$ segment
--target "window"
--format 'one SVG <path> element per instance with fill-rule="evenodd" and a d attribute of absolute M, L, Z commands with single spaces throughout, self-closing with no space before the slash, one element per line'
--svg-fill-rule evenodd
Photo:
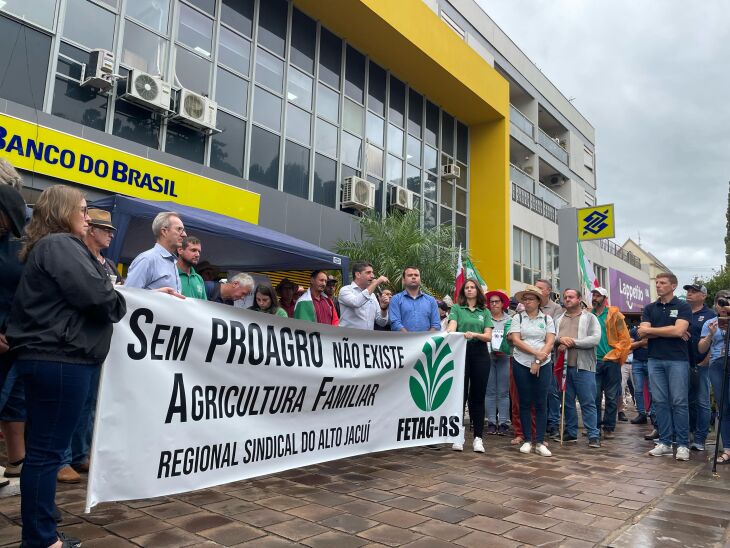
<path fill-rule="evenodd" d="M 559 246 L 546 241 L 546 277 L 552 284 L 556 292 L 560 286 L 559 265 Z"/>
<path fill-rule="evenodd" d="M 383 147 L 384 141 L 384 123 L 383 119 L 369 111 L 368 110 L 366 117 L 366 135 L 369 142 L 379 147 Z"/>
<path fill-rule="evenodd" d="M 440 15 L 442 20 L 462 39 L 465 40 L 466 38 L 466 33 L 452 18 L 448 16 L 445 12 L 441 11 Z"/>
<path fill-rule="evenodd" d="M 160 115 L 154 112 L 118 98 L 115 104 L 115 110 L 113 128 L 113 134 L 118 136 L 151 148 L 157 149 L 159 145 Z M 117 86 L 117 97 L 123 93 L 123 89 L 126 84 L 122 81 L 118 81 Z M 122 70 L 123 73 L 127 71 Z"/>
<path fill-rule="evenodd" d="M 367 173 L 375 176 L 379 178 L 383 177 L 383 151 L 380 149 L 368 143 L 366 150 Z"/>
<path fill-rule="evenodd" d="M 115 20 L 115 14 L 87 0 L 69 0 L 67 5 L 63 33 L 64 37 L 91 49 L 98 48 L 113 50 L 113 44 Z"/>
<path fill-rule="evenodd" d="M 406 187 L 411 191 L 419 195 L 421 194 L 421 173 L 419 168 L 407 164 L 406 169 Z"/>
<path fill-rule="evenodd" d="M 0 80 L 0 97 L 37 109 L 42 109 L 46 85 L 46 78 L 50 56 L 51 37 L 0 15 L 0 74 L 8 75 Z"/>
<path fill-rule="evenodd" d="M 341 143 L 341 158 L 343 163 L 354 168 L 359 168 L 361 164 L 362 146 L 362 140 L 349 134 L 346 132 L 342 132 Z"/>
<path fill-rule="evenodd" d="M 423 97 L 412 89 L 409 92 L 408 123 L 408 132 L 419 138 L 421 137 L 421 132 L 423 116 Z"/>
<path fill-rule="evenodd" d="M 358 135 L 363 135 L 363 107 L 349 100 L 344 100 L 343 119 L 343 128 Z"/>
<path fill-rule="evenodd" d="M 607 268 L 597 264 L 598 263 L 593 263 L 593 270 L 600 287 L 607 287 Z"/>
<path fill-rule="evenodd" d="M 403 156 L 403 149 L 404 133 L 402 130 L 391 124 L 388 124 L 388 152 L 399 156 Z"/>
<path fill-rule="evenodd" d="M 442 112 L 442 151 L 450 156 L 454 156 L 454 129 L 455 123 L 454 118 L 445 112 Z"/>
<path fill-rule="evenodd" d="M 421 166 L 421 141 L 415 138 L 414 138 L 410 133 L 407 137 L 407 158 L 408 162 L 417 165 Z"/>
<path fill-rule="evenodd" d="M 170 0 L 156 0 L 152 2 L 148 0 L 127 0 L 126 15 L 149 27 L 156 31 L 166 35 L 168 31 L 168 23 Z"/>
<path fill-rule="evenodd" d="M 316 36 L 316 22 L 295 8 L 293 12 L 290 59 L 292 64 L 311 74 L 313 73 L 314 67 Z"/>
<path fill-rule="evenodd" d="M 321 119 L 317 119 L 316 132 L 316 150 L 322 153 L 335 158 L 337 157 L 337 127 L 328 123 Z"/>
<path fill-rule="evenodd" d="M 210 167 L 241 177 L 243 176 L 243 166 L 246 126 L 245 121 L 221 111 L 217 113 L 216 126 L 222 131 L 214 135 L 211 141 L 211 150 Z"/>
<path fill-rule="evenodd" d="M 386 174 L 386 181 L 390 184 L 398 186 L 403 186 L 403 161 L 392 156 L 388 155 L 387 159 Z"/>
<path fill-rule="evenodd" d="M 279 149 L 280 137 L 254 125 L 251 130 L 250 161 L 249 176 L 250 180 L 267 186 L 276 189 L 278 185 L 279 161 Z"/>
<path fill-rule="evenodd" d="M 194 162 L 203 163 L 204 156 L 205 138 L 198 130 L 177 124 L 172 122 L 168 125 L 165 150 L 169 153 Z"/>
<path fill-rule="evenodd" d="M 346 71 L 345 94 L 359 103 L 364 103 L 365 69 L 365 57 L 351 46 L 347 46 L 346 63 Z"/>
<path fill-rule="evenodd" d="M 390 79 L 390 96 L 389 113 L 390 121 L 401 127 L 404 127 L 405 107 L 405 86 L 402 82 L 391 76 Z"/>
<path fill-rule="evenodd" d="M 584 165 L 588 170 L 593 171 L 594 167 L 594 156 L 592 152 L 586 147 L 584 147 Z"/>
<path fill-rule="evenodd" d="M 384 115 L 386 88 L 386 73 L 384 69 L 370 61 L 369 65 L 368 92 L 368 108 L 379 115 Z"/>
<path fill-rule="evenodd" d="M 52 109 L 52 114 L 101 131 L 105 130 L 107 110 L 108 97 L 100 94 L 94 89 L 80 87 L 78 80 L 80 73 L 80 64 L 89 62 L 89 54 L 75 47 L 62 43 L 60 47 L 60 55 L 57 67 L 58 71 L 55 81 Z M 71 79 L 67 78 L 64 74 L 70 74 Z M 42 103 L 42 97 L 38 100 Z"/>
<path fill-rule="evenodd" d="M 163 38 L 129 21 L 125 25 L 121 62 L 127 66 L 155 75 L 163 75 L 167 62 L 168 41 Z"/>
<path fill-rule="evenodd" d="M 461 162 L 466 163 L 468 156 L 468 127 L 460 122 L 457 122 L 457 159 Z"/>
<path fill-rule="evenodd" d="M 284 57 L 287 20 L 288 3 L 284 0 L 267 0 L 259 3 L 259 22 L 258 43 L 267 48 L 274 53 L 282 57 Z"/>
<path fill-rule="evenodd" d="M 541 250 L 542 240 L 531 234 L 516 227 L 513 227 L 513 278 L 518 281 L 528 284 L 534 284 L 537 280 L 541 278 Z"/>
<path fill-rule="evenodd" d="M 220 27 L 219 44 L 218 61 L 232 69 L 237 71 L 245 75 L 249 75 L 251 45 L 249 41 L 224 27 Z"/>
<path fill-rule="evenodd" d="M 221 11 L 221 21 L 236 30 L 240 32 L 246 36 L 251 37 L 252 31 L 252 25 L 254 9 L 254 4 L 255 0 L 222 0 Z"/>
<path fill-rule="evenodd" d="M 319 79 L 337 89 L 341 88 L 340 87 L 341 61 L 342 57 L 342 41 L 326 29 L 322 28 L 320 35 L 320 42 Z"/>
<path fill-rule="evenodd" d="M 20 18 L 50 29 L 53 25 L 57 0 L 5 0 L 2 4 L 2 10 L 12 14 Z"/>
<path fill-rule="evenodd" d="M 336 180 L 336 173 L 337 165 L 335 161 L 316 153 L 315 158 L 314 187 L 313 201 L 329 207 L 335 207 L 337 187 Z"/>
<path fill-rule="evenodd" d="M 290 68 L 288 75 L 288 80 L 287 99 L 291 102 L 307 110 L 311 110 L 312 104 L 312 78 L 294 68 Z"/>
<path fill-rule="evenodd" d="M 248 81 L 245 80 L 224 69 L 219 67 L 217 72 L 216 91 L 215 99 L 219 106 L 225 108 L 242 115 L 246 115 L 247 110 L 248 88 Z"/>
<path fill-rule="evenodd" d="M 210 88 L 210 75 L 211 63 L 207 60 L 179 46 L 176 49 L 175 74 L 183 87 L 201 95 L 207 95 Z"/>
<path fill-rule="evenodd" d="M 334 91 L 328 87 L 320 83 L 318 85 L 317 108 L 317 114 L 327 118 L 334 122 L 339 122 L 339 95 Z"/>
<path fill-rule="evenodd" d="M 275 91 L 281 93 L 283 88 L 283 81 L 284 65 L 283 61 L 260 48 L 257 48 L 256 55 L 256 82 L 264 85 Z"/>
<path fill-rule="evenodd" d="M 440 115 L 438 106 L 435 105 L 427 100 L 426 105 L 425 140 L 428 143 L 436 147 L 438 146 L 439 126 L 439 119 Z"/>
<path fill-rule="evenodd" d="M 197 7 L 201 10 L 211 15 L 215 15 L 215 8 L 216 0 L 186 0 Z"/>
<path fill-rule="evenodd" d="M 311 137 L 311 115 L 305 111 L 297 107 L 292 104 L 288 104 L 287 109 L 286 136 L 309 146 Z"/>
<path fill-rule="evenodd" d="M 309 149 L 287 140 L 285 147 L 283 190 L 288 193 L 306 199 L 308 198 L 309 164 Z"/>
<path fill-rule="evenodd" d="M 282 100 L 271 93 L 256 86 L 255 91 L 253 109 L 253 120 L 278 132 L 281 132 L 281 122 Z"/>
<path fill-rule="evenodd" d="M 181 3 L 180 8 L 178 31 L 178 41 L 188 46 L 197 53 L 206 57 L 210 57 L 212 49 L 213 20 L 209 18 L 197 11 Z"/>

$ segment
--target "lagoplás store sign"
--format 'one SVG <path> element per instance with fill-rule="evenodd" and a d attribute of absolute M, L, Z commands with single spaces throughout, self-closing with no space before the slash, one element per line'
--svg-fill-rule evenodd
<path fill-rule="evenodd" d="M 101 375 L 86 508 L 105 501 L 141 499 L 200 489 L 327 461 L 379 451 L 437 443 L 463 442 L 463 392 L 466 340 L 461 333 L 389 333 L 333 327 L 193 299 L 179 300 L 163 294 L 121 287 L 127 302 L 128 313 L 115 328 L 110 350 Z"/>
<path fill-rule="evenodd" d="M 260 196 L 253 192 L 220 182 L 88 140 L 6 115 L 0 114 L 0 156 L 4 156 L 17 168 L 106 191 L 148 200 L 170 201 L 215 212 L 255 224 L 258 223 Z"/>

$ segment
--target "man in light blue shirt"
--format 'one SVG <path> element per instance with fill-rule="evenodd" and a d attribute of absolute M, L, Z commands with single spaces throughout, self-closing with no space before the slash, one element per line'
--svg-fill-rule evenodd
<path fill-rule="evenodd" d="M 362 261 L 355 261 L 352 266 L 353 283 L 342 288 L 339 293 L 340 313 L 339 326 L 370 330 L 374 329 L 374 324 L 385 326 L 388 322 L 388 312 L 381 309 L 378 299 L 374 293 L 378 286 L 383 283 L 388 283 L 388 278 L 384 276 L 376 277 L 371 263 Z"/>
<path fill-rule="evenodd" d="M 392 331 L 412 332 L 439 331 L 441 327 L 436 300 L 431 296 L 424 293 L 420 290 L 421 285 L 420 270 L 416 267 L 409 266 L 404 269 L 403 274 L 404 291 L 393 296 L 389 308 L 389 313 Z"/>
<path fill-rule="evenodd" d="M 183 223 L 178 214 L 174 212 L 162 212 L 157 215 L 152 223 L 152 230 L 156 240 L 155 246 L 137 256 L 130 265 L 125 285 L 129 287 L 135 287 L 145 289 L 171 288 L 180 293 L 182 288 L 177 266 L 177 252 L 186 234 Z"/>

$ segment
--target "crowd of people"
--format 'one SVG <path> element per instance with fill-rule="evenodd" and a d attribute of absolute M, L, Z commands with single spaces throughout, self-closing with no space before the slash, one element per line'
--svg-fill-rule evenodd
<path fill-rule="evenodd" d="M 402 291 L 395 292 L 388 277 L 377 275 L 371 263 L 358 260 L 351 265 L 352 282 L 338 289 L 338 279 L 324 270 L 312 271 L 309 288 L 300 287 L 286 277 L 274 287 L 269 283 L 256 283 L 253 276 L 243 272 L 221 280 L 215 267 L 201 260 L 205 242 L 186 233 L 183 219 L 175 212 L 160 213 L 151 223 L 154 245 L 133 259 L 125 276 L 103 254 L 117 231 L 108 212 L 88 207 L 81 191 L 61 184 L 44 189 L 31 211 L 20 196 L 20 178 L 10 164 L 0 162 L 0 421 L 8 455 L 5 477 L 20 477 L 23 546 L 67 548 L 81 544 L 55 529 L 60 515 L 54 504 L 56 481 L 76 483 L 88 468 L 100 367 L 109 350 L 113 326 L 126 314 L 125 298 L 113 286 L 118 284 L 234 306 L 244 304 L 253 311 L 346 328 L 398 332 L 459 332 L 467 341 L 464 368 L 464 408 L 468 408 L 474 452 L 485 453 L 485 435 L 510 435 L 520 453 L 550 457 L 550 442 L 575 443 L 579 440 L 578 401 L 588 447 L 595 448 L 614 437 L 617 421 L 627 420 L 622 407 L 624 385 L 632 385 L 637 412 L 633 425 L 652 423 L 654 430 L 645 437 L 656 442 L 649 456 L 674 455 L 677 460 L 689 460 L 690 450 L 704 451 L 710 420 L 710 386 L 718 399 L 723 385 L 723 340 L 727 327 L 715 315 L 727 308 L 730 291 L 717 293 L 714 311 L 704 305 L 708 290 L 698 285 L 685 286 L 687 302 L 674 296 L 678 283 L 673 274 L 659 274 L 655 280 L 659 299 L 645 307 L 640 324 L 630 329 L 620 309 L 609 305 L 607 291 L 599 286 L 591 291 L 589 308 L 579 288 L 563 289 L 560 305 L 552 300 L 551 282 L 541 279 L 510 297 L 504 290 L 485 291 L 476 279 L 466 279 L 452 299 L 438 300 L 423 290 L 419 266 L 406 266 L 402 272 Z M 730 413 L 725 413 L 720 427 L 724 448 L 717 463 L 730 463 Z M 464 451 L 463 443 L 453 443 L 452 450 Z"/>

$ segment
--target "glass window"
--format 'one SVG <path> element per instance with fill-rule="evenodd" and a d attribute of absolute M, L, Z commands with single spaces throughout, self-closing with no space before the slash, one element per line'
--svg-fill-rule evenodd
<path fill-rule="evenodd" d="M 211 63 L 203 58 L 188 51 L 180 47 L 176 47 L 176 65 L 175 72 L 178 79 L 183 87 L 201 95 L 208 95 L 210 87 L 210 73 Z"/>
<path fill-rule="evenodd" d="M 307 199 L 309 186 L 309 149 L 287 140 L 285 145 L 284 172 L 283 190 L 287 193 Z"/>
<path fill-rule="evenodd" d="M 345 94 L 349 97 L 360 103 L 364 103 L 365 69 L 365 56 L 350 46 L 348 44 L 346 55 L 346 71 Z"/>
<path fill-rule="evenodd" d="M 78 48 L 65 43 L 61 41 L 59 52 L 60 53 L 56 69 L 57 73 L 65 75 L 77 80 L 81 80 L 82 74 L 83 64 L 88 64 L 90 54 Z M 4 18 L 0 18 L 1 23 Z M 64 58 L 69 57 L 69 59 Z"/>
<path fill-rule="evenodd" d="M 374 211 L 383 214 L 383 182 L 379 179 L 368 174 L 367 180 L 375 185 Z"/>
<path fill-rule="evenodd" d="M 216 90 L 215 99 L 218 104 L 223 107 L 239 114 L 246 115 L 247 111 L 248 89 L 249 85 L 247 81 L 220 67 L 217 70 Z"/>
<path fill-rule="evenodd" d="M 226 24 L 250 38 L 252 34 L 252 25 L 254 9 L 254 4 L 255 0 L 222 0 L 221 11 L 221 21 Z"/>
<path fill-rule="evenodd" d="M 180 11 L 178 29 L 178 40 L 203 56 L 210 57 L 212 49 L 213 20 L 180 2 Z"/>
<path fill-rule="evenodd" d="M 447 225 L 447 226 L 452 224 L 452 211 L 446 208 L 442 207 L 440 209 L 440 224 L 443 225 Z"/>
<path fill-rule="evenodd" d="M 437 176 L 427 173 L 424 182 L 424 197 L 428 198 L 435 201 L 437 198 Z"/>
<path fill-rule="evenodd" d="M 57 0 L 5 0 L 2 4 L 2 10 L 12 14 L 20 18 L 37 24 L 44 27 L 49 28 L 53 27 L 55 13 L 55 9 L 57 5 Z"/>
<path fill-rule="evenodd" d="M 399 156 L 403 156 L 403 148 L 404 132 L 395 126 L 389 123 L 388 128 L 388 152 Z"/>
<path fill-rule="evenodd" d="M 291 104 L 287 104 L 286 136 L 303 143 L 309 146 L 311 141 L 311 115 L 305 111 Z"/>
<path fill-rule="evenodd" d="M 251 46 L 249 41 L 224 27 L 220 27 L 218 58 L 219 62 L 245 75 L 249 75 L 250 59 L 250 52 Z"/>
<path fill-rule="evenodd" d="M 408 189 L 415 193 L 419 195 L 421 194 L 421 173 L 419 168 L 407 164 L 406 169 L 406 185 Z"/>
<path fill-rule="evenodd" d="M 313 79 L 295 68 L 290 68 L 288 72 L 288 78 L 287 99 L 293 103 L 310 111 L 312 107 L 312 89 Z"/>
<path fill-rule="evenodd" d="M 371 144 L 367 144 L 366 149 L 367 173 L 380 177 L 383 177 L 383 151 Z"/>
<path fill-rule="evenodd" d="M 462 162 L 466 163 L 468 158 L 468 126 L 457 121 L 457 159 Z"/>
<path fill-rule="evenodd" d="M 107 97 L 98 93 L 94 89 L 80 87 L 78 83 L 56 78 L 53 99 L 52 114 L 104 132 L 107 112 Z"/>
<path fill-rule="evenodd" d="M 369 66 L 368 91 L 368 108 L 384 117 L 385 98 L 386 92 L 386 73 L 384 69 L 370 61 Z"/>
<path fill-rule="evenodd" d="M 0 81 L 0 97 L 40 110 L 43 106 L 50 52 L 51 37 L 4 17 L 0 17 L 0 69 L 8 77 L 3 77 Z"/>
<path fill-rule="evenodd" d="M 436 204 L 425 199 L 423 203 L 424 223 L 424 229 L 428 229 L 433 228 L 437 226 L 437 208 Z"/>
<path fill-rule="evenodd" d="M 256 82 L 264 85 L 280 93 L 282 92 L 283 86 L 283 77 L 284 65 L 283 61 L 260 48 L 257 48 L 256 55 Z"/>
<path fill-rule="evenodd" d="M 450 156 L 454 156 L 454 118 L 445 112 L 442 112 L 442 151 L 446 153 Z"/>
<path fill-rule="evenodd" d="M 460 244 L 466 248 L 466 236 L 467 232 L 466 217 L 457 213 L 455 216 L 455 231 L 456 245 Z"/>
<path fill-rule="evenodd" d="M 438 148 L 439 120 L 440 115 L 438 106 L 428 101 L 426 103 L 426 118 L 424 140 L 428 143 Z"/>
<path fill-rule="evenodd" d="M 279 154 L 279 137 L 259 127 L 253 126 L 251 130 L 250 160 L 249 175 L 249 180 L 274 188 L 278 188 Z"/>
<path fill-rule="evenodd" d="M 210 167 L 241 177 L 243 176 L 244 153 L 246 125 L 245 121 L 218 110 L 216 125 L 222 132 L 214 134 L 211 140 L 211 148 Z"/>
<path fill-rule="evenodd" d="M 424 148 L 424 168 L 434 173 L 438 173 L 438 151 L 430 146 L 426 145 Z"/>
<path fill-rule="evenodd" d="M 186 0 L 197 7 L 203 11 L 211 15 L 215 15 L 215 6 L 216 0 Z"/>
<path fill-rule="evenodd" d="M 115 15 L 107 10 L 86 0 L 68 0 L 62 36 L 91 49 L 100 48 L 113 50 L 115 19 Z"/>
<path fill-rule="evenodd" d="M 407 137 L 407 161 L 415 165 L 421 165 L 421 141 L 415 138 L 409 134 Z"/>
<path fill-rule="evenodd" d="M 452 207 L 453 201 L 453 184 L 445 180 L 441 180 L 441 185 L 440 194 L 441 198 L 440 200 L 441 204 L 445 206 Z"/>
<path fill-rule="evenodd" d="M 313 75 L 314 66 L 316 39 L 316 22 L 312 19 L 305 15 L 298 9 L 294 8 L 293 13 L 291 36 L 291 40 L 290 63 Z"/>
<path fill-rule="evenodd" d="M 321 27 L 320 38 L 320 55 L 319 78 L 338 90 L 340 87 L 341 64 L 342 56 L 342 41 L 337 37 L 326 29 Z"/>
<path fill-rule="evenodd" d="M 255 90 L 253 109 L 253 120 L 280 133 L 281 130 L 281 122 L 282 100 L 269 92 L 257 86 Z"/>
<path fill-rule="evenodd" d="M 126 11 L 126 15 L 161 33 L 166 35 L 168 32 L 168 18 L 169 14 L 170 0 L 155 0 L 151 2 L 148 0 L 127 0 Z"/>
<path fill-rule="evenodd" d="M 362 135 L 363 131 L 363 108 L 349 100 L 344 100 L 343 121 L 343 128 L 358 135 Z"/>
<path fill-rule="evenodd" d="M 384 120 L 378 116 L 369 111 L 367 111 L 367 122 L 366 135 L 369 142 L 383 148 L 384 126 Z"/>
<path fill-rule="evenodd" d="M 456 210 L 465 214 L 467 210 L 467 195 L 466 191 L 457 187 L 456 190 Z"/>
<path fill-rule="evenodd" d="M 318 86 L 317 105 L 317 114 L 336 122 L 339 122 L 339 94 L 319 82 Z"/>
<path fill-rule="evenodd" d="M 402 128 L 404 124 L 405 110 L 405 85 L 391 75 L 390 80 L 390 92 L 389 115 L 389 120 Z"/>
<path fill-rule="evenodd" d="M 467 175 L 468 173 L 467 166 L 459 162 L 457 164 L 460 168 L 460 172 L 459 176 L 456 180 L 457 186 L 461 186 L 463 188 L 467 188 Z"/>
<path fill-rule="evenodd" d="M 388 155 L 387 159 L 386 172 L 386 180 L 388 183 L 400 186 L 403 186 L 403 177 L 402 173 L 403 167 L 403 161 L 393 156 Z"/>
<path fill-rule="evenodd" d="M 119 99 L 115 103 L 115 110 L 113 128 L 113 134 L 148 147 L 155 149 L 159 148 L 159 141 L 160 119 L 158 114 L 129 102 Z"/>
<path fill-rule="evenodd" d="M 121 62 L 129 67 L 138 69 L 153 75 L 163 75 L 167 62 L 168 41 L 131 22 L 126 22 L 124 34 Z"/>
<path fill-rule="evenodd" d="M 351 167 L 345 166 L 347 165 L 342 165 L 341 168 L 341 180 L 343 180 L 348 177 L 355 176 L 360 176 L 360 171 Z"/>
<path fill-rule="evenodd" d="M 313 200 L 317 203 L 334 208 L 335 207 L 337 187 L 336 176 L 336 162 L 319 154 L 315 154 L 315 161 Z"/>
<path fill-rule="evenodd" d="M 355 168 L 359 168 L 361 164 L 362 146 L 362 140 L 345 132 L 342 132 L 341 143 L 341 159 L 343 163 Z"/>
<path fill-rule="evenodd" d="M 288 3 L 284 0 L 267 0 L 259 3 L 259 22 L 258 43 L 262 45 L 278 55 L 283 57 L 285 52 L 285 44 L 287 21 Z"/>
<path fill-rule="evenodd" d="M 169 153 L 194 162 L 203 163 L 204 158 L 205 136 L 198 130 L 171 122 L 168 125 L 166 138 L 165 151 Z"/>
<path fill-rule="evenodd" d="M 419 94 L 410 88 L 409 93 L 408 122 L 408 132 L 420 138 L 423 118 L 423 96 Z"/>
<path fill-rule="evenodd" d="M 315 141 L 316 145 L 316 150 L 332 157 L 337 157 L 337 127 L 320 119 L 317 119 L 316 132 L 316 137 Z"/>

